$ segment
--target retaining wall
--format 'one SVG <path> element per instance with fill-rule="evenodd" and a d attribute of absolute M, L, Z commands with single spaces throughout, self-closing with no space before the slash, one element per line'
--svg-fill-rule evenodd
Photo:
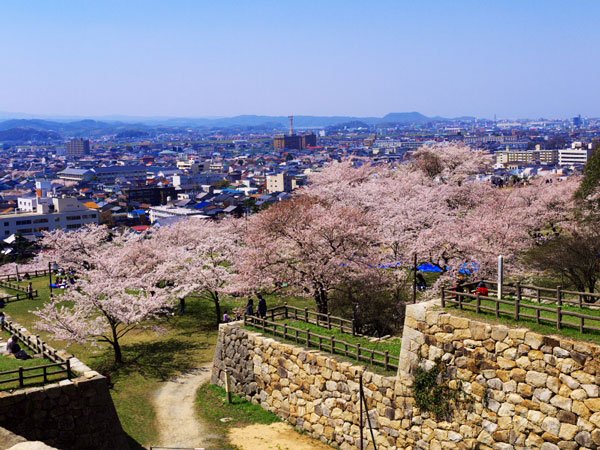
<path fill-rule="evenodd" d="M 92 370 L 76 358 L 63 351 L 57 351 L 46 345 L 45 348 L 62 360 L 70 359 L 71 367 L 77 378 L 69 379 L 39 387 L 31 387 L 10 392 L 4 391 L 0 392 L 0 427 L 31 441 L 41 441 L 51 446 L 67 450 L 112 450 L 129 449 L 124 431 L 123 431 L 114 406 L 105 377 Z M 37 343 L 36 338 L 13 322 L 20 332 L 25 343 L 30 338 Z"/>
<path fill-rule="evenodd" d="M 358 375 L 363 373 L 369 416 L 375 428 L 375 438 L 380 449 L 543 449 L 600 449 L 600 346 L 558 337 L 543 336 L 522 328 L 511 329 L 501 325 L 493 325 L 453 315 L 440 309 L 435 301 L 407 307 L 399 369 L 397 377 L 386 377 L 367 371 L 361 366 L 339 361 L 318 352 L 278 342 L 268 337 L 245 330 L 239 323 L 220 325 L 212 382 L 224 386 L 225 368 L 230 374 L 233 390 L 268 409 L 312 435 L 343 449 L 359 449 L 360 428 L 358 398 Z M 419 365 L 429 368 L 441 360 L 445 367 L 445 382 L 450 388 L 464 393 L 464 401 L 458 404 L 450 420 L 437 419 L 429 413 L 420 411 L 415 405 L 413 394 L 414 369 Z M 365 426 L 364 435 L 370 441 L 369 430 Z"/>

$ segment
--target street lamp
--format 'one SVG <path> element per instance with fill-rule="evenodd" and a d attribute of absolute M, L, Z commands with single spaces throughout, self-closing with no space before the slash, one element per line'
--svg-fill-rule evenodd
<path fill-rule="evenodd" d="M 53 295 L 53 289 L 52 274 L 53 270 L 57 270 L 59 265 L 55 262 L 48 262 L 48 271 L 49 281 L 50 297 L 54 296 Z"/>

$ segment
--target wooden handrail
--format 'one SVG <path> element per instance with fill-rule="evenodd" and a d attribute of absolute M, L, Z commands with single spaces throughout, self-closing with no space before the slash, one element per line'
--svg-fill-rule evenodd
<path fill-rule="evenodd" d="M 382 351 L 362 348 L 360 344 L 352 344 L 334 337 L 321 335 L 308 330 L 305 330 L 259 317 L 244 315 L 244 324 L 253 326 L 278 337 L 278 335 L 287 339 L 290 332 L 293 332 L 295 341 L 299 343 L 304 343 L 308 347 L 314 347 L 320 350 L 329 348 L 331 354 L 338 354 L 353 358 L 360 362 L 368 362 L 372 365 L 378 365 L 383 367 L 387 370 L 390 369 L 397 370 L 398 366 L 390 362 L 389 351 Z M 355 351 L 350 354 L 349 349 Z M 343 350 L 338 346 L 344 346 Z M 277 327 L 282 328 L 280 332 Z"/>

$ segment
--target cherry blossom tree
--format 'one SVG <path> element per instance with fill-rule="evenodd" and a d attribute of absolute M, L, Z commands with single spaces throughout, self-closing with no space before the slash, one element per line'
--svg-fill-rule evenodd
<path fill-rule="evenodd" d="M 239 222 L 232 219 L 217 222 L 192 218 L 159 230 L 155 237 L 167 251 L 165 264 L 160 268 L 163 278 L 171 281 L 174 287 L 173 291 L 182 299 L 189 295 L 194 294 L 206 297 L 213 301 L 215 308 L 217 325 L 221 318 L 220 302 L 223 295 L 230 291 L 233 277 L 233 264 L 239 250 L 240 238 Z"/>
<path fill-rule="evenodd" d="M 243 247 L 236 263 L 238 274 L 238 284 L 248 289 L 275 289 L 286 286 L 298 295 L 312 295 L 320 313 L 327 313 L 329 295 L 336 286 L 351 279 L 358 274 L 372 269 L 377 260 L 373 257 L 376 243 L 372 231 L 374 223 L 358 209 L 335 202 L 328 202 L 306 195 L 300 195 L 290 200 L 277 204 L 249 219 Z"/>
<path fill-rule="evenodd" d="M 40 319 L 37 324 L 38 328 L 54 334 L 56 338 L 74 342 L 101 341 L 112 346 L 116 363 L 123 363 L 121 339 L 132 330 L 163 314 L 166 308 L 172 304 L 172 295 L 160 269 L 165 260 L 165 248 L 150 235 L 137 235 L 133 233 L 110 231 L 103 227 L 92 227 L 68 233 L 60 231 L 50 233 L 44 240 L 44 245 L 47 249 L 46 256 L 50 257 L 64 267 L 69 266 L 77 270 L 77 284 L 53 298 L 40 309 L 34 312 Z"/>

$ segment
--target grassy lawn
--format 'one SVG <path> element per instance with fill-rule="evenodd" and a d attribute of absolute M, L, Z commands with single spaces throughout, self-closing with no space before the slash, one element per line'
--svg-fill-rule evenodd
<path fill-rule="evenodd" d="M 514 315 L 515 309 L 514 305 L 504 304 L 500 304 L 500 318 L 495 318 L 495 313 L 486 311 L 478 314 L 474 311 L 476 301 L 472 299 L 464 304 L 465 310 L 459 310 L 457 305 L 448 306 L 446 309 L 469 317 L 490 320 L 496 323 L 501 323 L 513 326 L 524 326 L 543 334 L 554 334 L 561 335 L 575 339 L 585 340 L 600 343 L 600 332 L 588 331 L 581 333 L 578 328 L 580 323 L 580 318 L 565 315 L 562 316 L 563 329 L 558 330 L 555 324 L 542 323 L 538 324 L 536 319 L 526 318 L 522 318 L 518 321 L 514 320 Z M 600 310 L 567 305 L 562 305 L 563 312 L 573 312 L 585 314 L 594 317 L 594 319 L 586 319 L 586 324 L 591 326 L 600 327 Z M 556 308 L 556 304 L 541 304 L 525 300 L 521 300 L 520 314 L 535 316 L 536 310 L 531 306 L 542 306 L 548 308 Z M 555 322 L 557 318 L 557 313 L 553 311 L 540 311 L 540 319 L 547 319 Z M 494 308 L 496 303 L 492 300 L 482 298 L 481 305 L 490 308 Z M 504 300 L 515 300 L 512 298 L 508 297 Z M 567 326 L 564 324 L 570 324 L 573 326 Z"/>
<path fill-rule="evenodd" d="M 207 424 L 211 425 L 211 433 L 215 434 L 216 438 L 212 444 L 211 448 L 226 449 L 235 449 L 228 441 L 228 432 L 230 428 L 236 428 L 254 424 L 269 424 L 281 421 L 276 415 L 264 409 L 258 405 L 255 405 L 232 393 L 232 403 L 228 405 L 225 390 L 217 386 L 207 384 L 198 389 L 196 403 L 198 412 L 200 416 Z M 232 420 L 221 422 L 221 418 L 227 418 Z"/>

